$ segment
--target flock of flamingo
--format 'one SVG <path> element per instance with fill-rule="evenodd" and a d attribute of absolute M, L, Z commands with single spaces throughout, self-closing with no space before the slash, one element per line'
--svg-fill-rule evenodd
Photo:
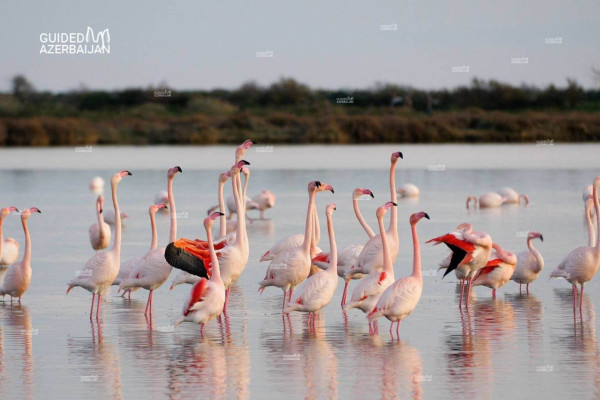
<path fill-rule="evenodd" d="M 236 148 L 234 166 L 218 176 L 218 204 L 210 209 L 204 223 L 207 240 L 178 238 L 173 181 L 182 170 L 178 165 L 167 170 L 167 191 L 159 193 L 149 209 L 152 237 L 149 250 L 138 257 L 121 261 L 122 219 L 128 216 L 119 209 L 117 189 L 122 179 L 133 174 L 124 170 L 113 175 L 110 182 L 114 210 L 104 210 L 104 196 L 99 193 L 96 202 L 97 222 L 89 227 L 90 244 L 95 253 L 68 284 L 67 294 L 76 286 L 93 293 L 89 317 L 92 321 L 96 301 L 96 318 L 98 322 L 102 296 L 115 284 L 123 297 L 141 288 L 149 291 L 144 315 L 152 317 L 153 292 L 167 281 L 174 267 L 179 270 L 171 285 L 191 284 L 192 288 L 184 302 L 181 316 L 176 323 L 189 322 L 200 324 L 203 335 L 205 323 L 226 313 L 231 288 L 241 276 L 248 262 L 249 246 L 246 223 L 248 209 L 258 209 L 264 219 L 264 211 L 274 206 L 276 197 L 266 189 L 252 199 L 246 196 L 250 173 L 244 154 L 256 142 L 247 140 Z M 397 198 L 419 196 L 419 188 L 409 183 L 397 189 L 395 182 L 395 169 L 403 153 L 393 152 L 389 172 L 390 200 L 376 210 L 378 234 L 365 222 L 357 203 L 362 196 L 374 196 L 370 189 L 358 188 L 352 192 L 353 207 L 357 219 L 366 234 L 365 241 L 338 248 L 334 231 L 335 204 L 328 204 L 325 210 L 330 252 L 319 249 L 320 229 L 315 197 L 319 192 L 335 190 L 331 185 L 315 180 L 307 183 L 308 199 L 304 233 L 284 237 L 265 252 L 260 261 L 270 261 L 264 277 L 258 284 L 260 294 L 270 286 L 283 290 L 282 312 L 285 319 L 293 311 L 308 313 L 307 326 L 312 329 L 320 311 L 330 303 L 338 285 L 338 277 L 345 281 L 341 305 L 344 311 L 358 309 L 366 314 L 370 334 L 378 333 L 377 319 L 384 317 L 391 321 L 390 335 L 395 322 L 398 339 L 400 323 L 415 310 L 421 297 L 423 282 L 417 224 L 430 216 L 425 212 L 413 213 L 409 219 L 413 245 L 412 274 L 404 277 L 395 277 L 394 264 L 399 252 Z M 492 296 L 511 280 L 527 287 L 538 278 L 544 266 L 542 254 L 533 245 L 533 239 L 543 240 L 542 233 L 529 231 L 526 240 L 528 249 L 517 254 L 502 248 L 487 232 L 475 231 L 470 223 L 462 223 L 453 231 L 431 239 L 425 243 L 445 244 L 451 252 L 440 264 L 445 276 L 453 271 L 461 285 L 459 308 L 468 307 L 472 287 L 482 285 L 492 289 Z M 572 284 L 574 313 L 577 308 L 577 296 L 581 312 L 584 284 L 594 277 L 600 263 L 600 246 L 594 222 L 600 227 L 600 209 L 598 197 L 599 177 L 583 193 L 588 230 L 588 244 L 572 250 L 552 272 L 550 278 L 562 278 Z M 2 237 L 2 220 L 20 211 L 15 207 L 5 207 L 0 210 L 0 271 L 4 277 L 0 290 L 0 295 L 21 300 L 31 281 L 31 240 L 26 222 L 31 215 L 42 212 L 33 206 L 20 212 L 25 237 L 23 261 L 17 262 L 19 246 L 16 240 Z M 467 197 L 466 206 L 499 207 L 506 203 L 529 204 L 529 198 L 506 187 L 499 192 Z M 155 215 L 162 208 L 171 214 L 169 244 L 159 249 Z M 225 200 L 223 190 L 230 178 L 234 194 Z M 89 186 L 95 191 L 101 193 L 102 180 L 96 177 Z M 347 293 L 350 280 L 359 280 L 348 301 Z M 218 218 L 220 230 L 213 240 L 212 227 Z M 111 230 L 108 223 L 114 223 L 114 236 L 111 249 Z M 387 229 L 383 220 L 388 212 L 390 216 Z M 246 179 L 241 185 L 241 173 Z"/>

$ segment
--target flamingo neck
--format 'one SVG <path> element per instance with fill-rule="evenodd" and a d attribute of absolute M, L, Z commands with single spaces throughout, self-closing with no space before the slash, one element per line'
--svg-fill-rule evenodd
<path fill-rule="evenodd" d="M 317 211 L 316 206 L 316 204 L 313 204 L 312 211 L 312 227 L 311 248 L 311 256 L 314 252 L 316 255 L 316 247 L 317 247 L 320 240 L 320 225 Z"/>
<path fill-rule="evenodd" d="M 302 246 L 305 253 L 310 253 L 311 245 L 313 239 L 311 235 L 313 226 L 313 214 L 314 202 L 316 191 L 312 190 L 309 194 L 309 199 L 307 213 L 305 228 L 304 240 Z"/>
<path fill-rule="evenodd" d="M 157 231 L 155 219 L 155 214 L 152 212 L 150 212 L 150 220 L 151 224 L 152 236 L 150 248 L 150 250 L 153 250 L 157 248 L 157 244 L 158 240 L 157 235 Z"/>
<path fill-rule="evenodd" d="M 245 234 L 246 230 L 245 219 L 245 202 L 240 197 L 241 182 L 239 174 L 233 174 L 232 179 L 232 187 L 234 195 L 234 199 L 236 203 L 237 213 L 236 245 L 243 246 L 246 240 Z"/>
<path fill-rule="evenodd" d="M 214 247 L 211 230 L 210 226 L 206 227 L 207 237 L 208 244 L 210 253 L 212 268 L 210 280 L 217 282 L 222 283 L 222 279 L 220 274 L 220 270 L 219 263 Z"/>
<path fill-rule="evenodd" d="M 537 267 L 534 272 L 540 272 L 544 265 L 544 261 L 542 257 L 540 252 L 534 247 L 532 242 L 532 238 L 528 238 L 527 241 L 527 245 L 529 250 L 536 260 L 536 265 Z"/>
<path fill-rule="evenodd" d="M 244 201 L 244 206 L 246 206 L 245 200 L 247 195 L 247 189 L 249 181 L 250 175 L 250 173 L 246 174 L 244 174 L 244 184 L 242 196 L 243 196 L 242 198 Z M 241 181 L 240 179 L 240 183 L 241 185 Z"/>
<path fill-rule="evenodd" d="M 29 231 L 27 226 L 26 219 L 22 219 L 22 224 L 25 237 L 25 247 L 23 259 L 23 266 L 30 265 L 31 255 L 31 241 Z"/>
<path fill-rule="evenodd" d="M 383 252 L 383 270 L 388 273 L 393 272 L 393 267 L 389 245 L 387 234 L 384 225 L 383 218 L 378 216 L 378 223 L 382 242 Z"/>
<path fill-rule="evenodd" d="M 330 244 L 330 263 L 327 272 L 332 273 L 335 277 L 337 274 L 337 249 L 332 220 L 332 216 L 328 214 L 327 217 L 327 225 L 328 233 Z"/>
<path fill-rule="evenodd" d="M 412 223 L 411 226 L 412 235 L 413 243 L 413 269 L 412 276 L 422 278 L 421 265 L 421 261 L 420 246 L 416 227 L 416 223 Z"/>
<path fill-rule="evenodd" d="M 169 243 L 174 242 L 177 238 L 177 217 L 174 197 L 173 196 L 173 183 L 174 175 L 169 177 L 168 178 L 168 199 L 170 211 L 170 230 Z"/>
<path fill-rule="evenodd" d="M 370 239 L 371 238 L 375 236 L 375 235 L 373 231 L 366 222 L 362 216 L 362 215 L 359 209 L 358 202 L 358 198 L 354 197 L 356 198 L 353 198 L 353 206 L 356 217 Z"/>
<path fill-rule="evenodd" d="M 397 196 L 395 180 L 395 168 L 398 161 L 397 159 L 391 163 L 389 178 L 390 178 L 390 183 L 391 201 L 397 204 Z M 397 220 L 397 207 L 392 207 L 390 214 L 390 221 L 388 231 L 391 236 L 396 240 L 398 235 Z"/>
<path fill-rule="evenodd" d="M 594 247 L 596 243 L 596 238 L 594 224 L 592 218 L 591 212 L 591 208 L 586 208 L 585 212 L 586 216 L 586 219 L 588 227 L 588 246 L 590 247 Z"/>
<path fill-rule="evenodd" d="M 223 194 L 225 182 L 220 181 L 219 179 L 218 195 L 219 203 L 219 210 L 222 214 L 224 214 L 219 217 L 220 223 L 220 233 L 219 238 L 223 238 L 226 234 L 226 217 L 224 197 L 224 192 Z"/>
<path fill-rule="evenodd" d="M 99 210 L 97 210 L 97 220 L 99 231 L 98 229 L 99 234 L 99 238 L 102 240 L 105 236 L 105 232 L 103 228 L 104 224 L 104 222 L 103 213 L 99 212 Z"/>
<path fill-rule="evenodd" d="M 118 257 L 117 260 L 117 264 L 119 264 L 120 255 L 121 239 L 121 234 L 122 224 L 119 206 L 117 196 L 117 184 L 112 182 L 111 183 L 111 188 L 113 204 L 115 215 L 115 234 L 113 246 L 112 250 L 116 253 Z"/>

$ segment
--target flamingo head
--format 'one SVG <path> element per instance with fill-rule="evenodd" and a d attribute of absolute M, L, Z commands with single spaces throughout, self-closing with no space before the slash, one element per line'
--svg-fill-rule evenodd
<path fill-rule="evenodd" d="M 149 207 L 149 214 L 152 215 L 156 214 L 156 212 L 160 209 L 166 209 L 168 208 L 166 204 L 162 203 L 157 203 L 159 204 L 154 204 Z"/>
<path fill-rule="evenodd" d="M 332 216 L 334 211 L 337 209 L 335 203 L 330 203 L 332 204 L 327 205 L 326 210 L 326 215 L 327 217 L 331 217 Z"/>
<path fill-rule="evenodd" d="M 104 197 L 103 195 L 99 195 L 97 198 L 96 205 L 96 209 L 97 213 L 101 214 L 103 211 Z"/>
<path fill-rule="evenodd" d="M 33 207 L 25 209 L 21 212 L 21 219 L 24 220 L 28 219 L 33 213 L 41 213 L 41 210 L 36 207 Z"/>
<path fill-rule="evenodd" d="M 528 238 L 539 238 L 543 243 L 543 235 L 541 233 L 534 231 L 529 231 L 528 236 Z"/>
<path fill-rule="evenodd" d="M 308 185 L 308 191 L 311 192 L 315 191 L 320 188 L 322 184 L 321 183 L 320 181 L 310 181 Z"/>
<path fill-rule="evenodd" d="M 352 195 L 353 197 L 353 199 L 357 199 L 364 195 L 370 195 L 373 199 L 374 197 L 374 195 L 371 190 L 367 189 L 358 188 L 354 190 Z"/>
<path fill-rule="evenodd" d="M 412 214 L 410 218 L 410 224 L 415 224 L 421 220 L 423 218 L 430 219 L 429 215 L 425 212 L 419 212 Z"/>
<path fill-rule="evenodd" d="M 244 156 L 246 152 L 253 144 L 257 144 L 257 142 L 253 140 L 249 139 L 244 141 L 241 145 L 236 148 L 235 157 L 236 157 L 236 161 L 238 161 Z"/>
<path fill-rule="evenodd" d="M 224 214 L 220 212 L 214 212 L 206 218 L 204 220 L 204 226 L 206 229 L 210 229 L 214 223 L 215 220 Z"/>
<path fill-rule="evenodd" d="M 317 192 L 322 191 L 330 190 L 333 194 L 334 192 L 334 188 L 330 185 L 322 182 L 318 182 L 321 184 L 317 187 Z"/>
<path fill-rule="evenodd" d="M 5 207 L 0 210 L 0 219 L 4 218 L 5 217 L 14 212 L 19 212 L 18 208 L 13 206 L 9 206 L 11 207 Z"/>
<path fill-rule="evenodd" d="M 473 228 L 471 223 L 462 223 L 455 228 L 460 231 L 460 230 L 467 231 L 467 232 L 471 233 Z"/>
<path fill-rule="evenodd" d="M 249 168 L 246 167 L 242 167 L 241 172 L 245 175 L 246 179 L 247 179 L 250 174 L 250 172 Z"/>
<path fill-rule="evenodd" d="M 387 212 L 390 209 L 397 206 L 397 203 L 393 202 L 387 202 L 376 210 L 376 214 L 377 218 L 382 218 Z"/>
<path fill-rule="evenodd" d="M 182 173 L 182 169 L 178 166 L 174 166 L 176 167 L 173 167 L 168 170 L 168 175 L 167 173 L 168 178 L 172 178 L 173 177 L 178 173 Z"/>
<path fill-rule="evenodd" d="M 219 182 L 221 183 L 225 183 L 230 177 L 231 176 L 230 171 L 226 171 L 228 172 L 224 172 L 219 175 Z"/>
<path fill-rule="evenodd" d="M 126 170 L 123 170 L 113 175 L 111 179 L 111 184 L 114 185 L 118 184 L 122 179 L 124 177 L 130 175 L 132 175 L 132 173 Z"/>
<path fill-rule="evenodd" d="M 403 156 L 402 152 L 398 152 L 400 151 L 392 153 L 391 157 L 391 161 L 392 163 L 397 162 L 398 158 L 403 159 Z"/>
<path fill-rule="evenodd" d="M 240 173 L 240 172 L 246 165 L 250 165 L 250 163 L 248 161 L 244 160 L 239 160 L 241 161 L 237 161 L 236 164 L 233 165 L 230 170 L 230 175 L 233 176 Z"/>
<path fill-rule="evenodd" d="M 96 193 L 100 193 L 102 192 L 104 188 L 105 182 L 103 178 L 99 176 L 96 176 L 90 181 L 89 188 L 92 192 Z"/>

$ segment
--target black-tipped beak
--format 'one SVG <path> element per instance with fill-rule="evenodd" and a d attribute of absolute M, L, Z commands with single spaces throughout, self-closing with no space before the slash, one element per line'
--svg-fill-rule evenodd
<path fill-rule="evenodd" d="M 540 235 L 540 239 L 543 243 L 543 235 Z"/>
<path fill-rule="evenodd" d="M 100 209 L 99 212 L 101 215 L 103 213 L 103 209 Z"/>
<path fill-rule="evenodd" d="M 254 140 L 250 140 L 253 145 L 256 144 L 258 143 Z"/>
<path fill-rule="evenodd" d="M 182 171 L 181 167 L 177 166 L 176 169 L 177 167 L 178 172 L 182 173 Z"/>
<path fill-rule="evenodd" d="M 220 217 L 221 216 L 226 215 L 223 213 L 219 212 Z"/>
<path fill-rule="evenodd" d="M 398 152 L 400 158 L 403 159 L 403 155 L 402 152 Z"/>
<path fill-rule="evenodd" d="M 370 195 L 373 199 L 374 197 L 374 195 L 371 191 Z"/>
<path fill-rule="evenodd" d="M 392 201 L 393 206 L 397 206 L 397 203 L 393 202 Z"/>
<path fill-rule="evenodd" d="M 250 162 L 249 162 L 245 160 L 241 160 L 244 164 L 245 165 L 250 165 Z"/>
<path fill-rule="evenodd" d="M 332 189 L 334 188 L 330 189 L 332 193 L 334 193 L 334 189 Z"/>
<path fill-rule="evenodd" d="M 131 175 L 133 174 L 129 171 L 124 171 L 128 174 L 126 175 Z"/>
<path fill-rule="evenodd" d="M 43 212 L 40 210 L 38 208 L 36 212 L 41 214 Z"/>
<path fill-rule="evenodd" d="M 337 207 L 334 207 L 334 210 L 337 210 Z"/>
<path fill-rule="evenodd" d="M 424 217 L 428 219 L 430 219 L 429 215 L 426 213 L 424 213 Z"/>

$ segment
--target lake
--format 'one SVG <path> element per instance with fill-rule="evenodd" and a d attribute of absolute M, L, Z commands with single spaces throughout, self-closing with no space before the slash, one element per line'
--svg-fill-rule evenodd
<path fill-rule="evenodd" d="M 587 399 L 600 397 L 600 355 L 595 308 L 600 307 L 599 276 L 585 285 L 583 319 L 573 320 L 571 288 L 565 280 L 548 280 L 551 271 L 569 251 L 588 242 L 583 216 L 582 190 L 600 173 L 600 144 L 557 144 L 549 145 L 480 145 L 254 146 L 243 157 L 251 163 L 250 197 L 265 188 L 277 195 L 276 206 L 265 213 L 268 220 L 249 223 L 250 258 L 246 269 L 231 294 L 228 318 L 220 325 L 214 320 L 207 324 L 203 339 L 198 325 L 186 324 L 173 328 L 191 286 L 181 285 L 169 291 L 170 280 L 154 292 L 154 316 L 151 326 L 144 316 L 147 291 L 134 292 L 131 301 L 118 297 L 114 286 L 104 300 L 100 325 L 88 319 L 91 294 L 78 287 L 66 296 L 67 283 L 92 255 L 87 227 L 95 221 L 95 197 L 88 189 L 89 181 L 98 174 L 107 180 L 120 169 L 129 169 L 134 175 L 123 179 L 118 190 L 120 208 L 131 216 L 124 222 L 122 259 L 144 254 L 150 242 L 148 208 L 157 192 L 166 189 L 166 169 L 178 164 L 184 170 L 174 181 L 179 237 L 205 238 L 202 222 L 209 207 L 217 203 L 217 175 L 232 166 L 234 146 L 186 147 L 102 147 L 84 148 L 0 149 L 0 200 L 2 206 L 39 207 L 43 213 L 33 215 L 28 222 L 32 239 L 32 282 L 20 305 L 0 301 L 0 399 L 34 398 L 55 399 L 149 398 L 322 399 L 337 398 L 434 399 L 555 398 Z M 388 169 L 392 151 L 404 152 L 396 171 L 396 185 L 411 181 L 422 190 L 419 200 L 399 200 L 400 253 L 394 267 L 397 278 L 412 273 L 412 245 L 408 217 L 416 211 L 426 211 L 432 219 L 418 223 L 425 291 L 417 308 L 400 326 L 400 342 L 390 340 L 388 320 L 380 319 L 380 335 L 369 335 L 365 314 L 353 309 L 345 317 L 340 307 L 343 282 L 317 322 L 316 332 L 306 330 L 306 314 L 292 314 L 292 329 L 284 328 L 281 315 L 282 290 L 269 287 L 262 296 L 256 291 L 268 265 L 257 260 L 279 238 L 304 231 L 308 181 L 317 179 L 335 186 L 335 193 L 318 193 L 317 204 L 322 229 L 320 247 L 329 250 L 324 206 L 335 201 L 334 226 L 339 247 L 367 240 L 352 211 L 351 191 L 358 187 L 371 189 L 376 198 L 359 202 L 364 218 L 376 230 L 375 209 L 389 200 Z M 547 264 L 528 295 L 521 295 L 514 281 L 499 289 L 495 301 L 489 288 L 476 287 L 469 311 L 459 312 L 455 274 L 443 278 L 435 269 L 448 250 L 424 244 L 426 240 L 444 233 L 467 221 L 509 250 L 519 252 L 526 249 L 524 231 L 541 231 L 545 242 L 535 241 Z M 465 210 L 465 197 L 498 190 L 507 185 L 530 197 L 530 206 L 509 206 L 487 210 Z M 8 215 L 3 224 L 4 237 L 14 237 L 25 248 L 20 218 Z M 157 215 L 159 246 L 167 245 L 169 215 Z M 226 196 L 232 191 L 230 182 L 226 184 Z"/>

